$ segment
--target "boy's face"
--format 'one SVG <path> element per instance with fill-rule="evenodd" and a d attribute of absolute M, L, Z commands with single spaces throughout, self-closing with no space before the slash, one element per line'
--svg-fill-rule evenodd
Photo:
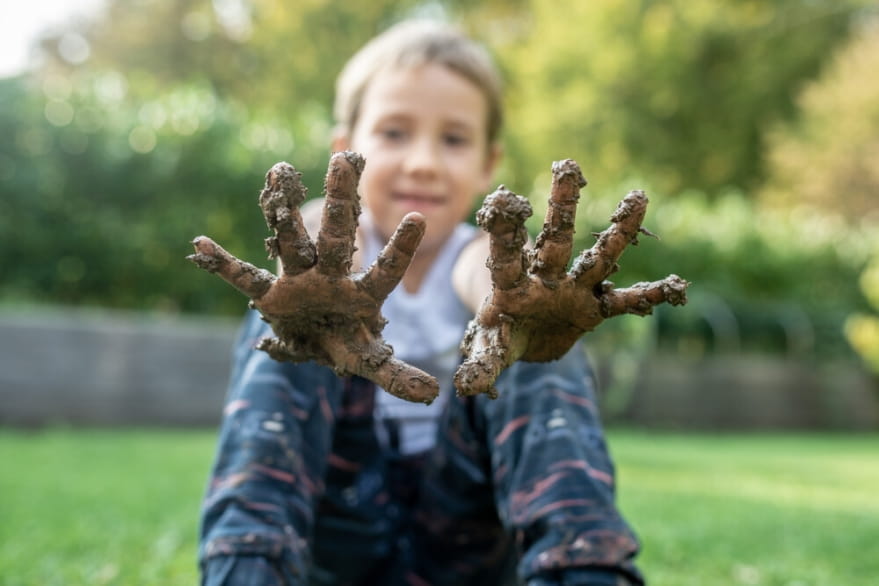
<path fill-rule="evenodd" d="M 338 137 L 333 143 L 334 150 L 350 149 L 362 154 L 367 162 L 359 185 L 362 199 L 371 212 L 380 235 L 386 239 L 390 237 L 405 214 L 411 211 L 423 213 L 428 226 L 420 250 L 433 251 L 442 244 L 456 226 L 467 217 L 477 196 L 487 191 L 498 156 L 498 148 L 487 144 L 488 103 L 481 91 L 467 79 L 441 65 L 429 64 L 420 67 L 387 70 L 376 76 L 369 84 L 363 97 L 358 120 L 351 136 Z"/>

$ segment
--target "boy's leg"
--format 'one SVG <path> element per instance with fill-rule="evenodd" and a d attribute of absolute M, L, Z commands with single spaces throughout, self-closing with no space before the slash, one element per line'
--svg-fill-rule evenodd
<path fill-rule="evenodd" d="M 416 562 L 415 572 L 420 580 L 412 583 L 434 586 L 488 586 L 517 584 L 516 573 L 517 558 L 512 534 L 505 529 L 498 518 L 492 486 L 491 455 L 485 440 L 485 423 L 474 399 L 452 397 L 444 412 L 438 434 L 437 444 L 430 454 L 424 471 L 419 504 L 416 508 L 414 534 Z"/>
<path fill-rule="evenodd" d="M 313 547 L 314 561 L 309 578 L 308 586 L 367 586 L 398 583 L 396 577 L 403 561 L 398 550 L 398 537 L 405 512 L 398 505 L 393 485 L 393 466 L 377 438 L 373 413 L 376 388 L 370 381 L 352 376 L 347 382 L 326 474 L 326 490 L 318 505 Z"/>
<path fill-rule="evenodd" d="M 636 538 L 615 505 L 615 470 L 609 454 L 598 412 L 592 373 L 582 347 L 578 343 L 562 359 L 549 363 L 516 363 L 508 372 L 499 389 L 502 396 L 494 402 L 480 396 L 487 425 L 487 439 L 492 455 L 492 475 L 498 508 L 503 524 L 513 532 L 521 552 L 519 572 L 529 585 L 642 584 L 643 580 L 632 561 L 639 548 Z"/>
<path fill-rule="evenodd" d="M 521 582 L 531 585 L 642 584 L 642 579 L 632 560 L 638 550 L 637 541 L 615 506 L 614 469 L 608 453 L 596 407 L 592 375 L 581 346 L 577 345 L 563 359 L 550 363 L 516 363 L 498 379 L 499 398 L 493 401 L 484 396 L 453 402 L 437 452 L 425 489 L 425 544 L 445 557 L 448 568 L 456 557 L 472 569 L 477 562 L 473 555 L 482 555 L 482 564 L 507 565 L 482 543 L 474 549 L 457 530 L 471 524 L 485 524 L 484 532 L 496 531 L 496 548 L 512 546 Z M 490 520 L 488 510 L 496 511 L 497 520 Z M 480 586 L 504 581 L 482 580 Z M 455 582 L 434 581 L 434 585 Z"/>
<path fill-rule="evenodd" d="M 200 554 L 204 585 L 275 584 L 319 583 L 320 563 L 326 559 L 325 550 L 312 546 L 315 533 L 327 533 L 327 527 L 348 523 L 348 528 L 362 528 L 362 521 L 382 517 L 382 512 L 368 512 L 372 503 L 366 500 L 338 511 L 332 505 L 357 494 L 344 477 L 354 465 L 374 468 L 372 461 L 355 462 L 364 452 L 374 459 L 379 455 L 368 444 L 371 428 L 374 386 L 361 378 L 340 379 L 331 370 L 311 364 L 278 363 L 253 347 L 260 337 L 269 333 L 253 314 L 241 331 L 235 352 L 230 390 L 224 413 L 218 452 L 204 505 L 202 517 Z M 348 536 L 337 536 L 330 545 L 338 553 L 360 553 L 362 541 L 354 531 Z M 342 569 L 354 568 L 367 573 L 368 559 L 358 564 L 346 564 Z M 333 572 L 322 583 L 340 583 Z"/>

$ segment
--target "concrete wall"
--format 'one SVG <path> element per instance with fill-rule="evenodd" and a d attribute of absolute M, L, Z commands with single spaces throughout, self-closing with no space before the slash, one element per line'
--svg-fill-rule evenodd
<path fill-rule="evenodd" d="M 709 355 L 695 361 L 660 353 L 649 358 L 642 367 L 630 401 L 622 417 L 626 422 L 664 428 L 713 430 L 780 430 L 784 429 L 879 430 L 879 390 L 876 379 L 857 363 L 844 361 L 817 363 L 806 359 L 734 354 Z"/>
<path fill-rule="evenodd" d="M 87 425 L 217 425 L 226 389 L 230 352 L 239 320 L 151 317 L 147 315 L 94 311 L 53 311 L 24 314 L 0 313 L 0 425 L 82 424 Z M 622 409 L 608 409 L 604 415 L 611 422 L 681 429 L 879 429 L 879 394 L 875 380 L 855 364 L 813 364 L 805 361 L 730 354 L 687 361 L 678 355 L 653 355 L 641 366 L 634 386 Z"/>
<path fill-rule="evenodd" d="M 144 315 L 94 311 L 52 311 L 47 313 L 0 314 L 0 424 L 35 425 L 58 423 L 100 425 L 215 425 L 219 417 L 227 382 L 230 350 L 238 321 L 157 318 Z"/>

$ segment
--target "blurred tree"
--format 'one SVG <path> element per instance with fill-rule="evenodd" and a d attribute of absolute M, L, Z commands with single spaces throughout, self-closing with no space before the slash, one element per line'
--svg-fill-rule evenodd
<path fill-rule="evenodd" d="M 879 75 L 879 18 L 864 23 L 850 41 L 835 54 L 829 66 L 818 79 L 808 85 L 798 98 L 799 112 L 794 121 L 778 125 L 770 136 L 768 161 L 769 177 L 760 194 L 760 200 L 766 210 L 789 210 L 800 216 L 811 212 L 820 214 L 840 231 L 863 232 L 868 235 L 861 240 L 872 258 L 858 279 L 860 290 L 874 310 L 879 310 L 879 230 L 879 208 L 876 204 L 879 187 Z M 846 319 L 844 331 L 849 343 L 875 371 L 879 373 L 879 318 L 864 311 L 867 307 L 861 307 Z M 848 247 L 848 256 L 859 256 L 857 248 Z M 850 278 L 839 282 L 853 282 L 857 278 Z"/>
<path fill-rule="evenodd" d="M 830 65 L 820 78 L 808 85 L 799 97 L 799 113 L 795 120 L 776 128 L 769 140 L 769 176 L 766 186 L 761 191 L 761 200 L 772 207 L 790 208 L 809 206 L 819 209 L 823 214 L 840 216 L 853 224 L 871 223 L 879 230 L 879 207 L 876 202 L 879 191 L 879 66 L 879 19 L 864 25 L 850 42 L 836 54 Z"/>
<path fill-rule="evenodd" d="M 829 52 L 847 38 L 852 21 L 859 19 L 866 0 L 815 1 L 809 0 L 779 0 L 775 2 L 736 0 L 664 0 L 573 2 L 563 5 L 547 0 L 530 0 L 527 11 L 507 19 L 507 30 L 490 29 L 495 47 L 514 83 L 510 97 L 509 129 L 511 164 L 507 167 L 521 190 L 531 191 L 531 177 L 548 174 L 545 161 L 565 157 L 577 158 L 594 187 L 613 185 L 628 177 L 648 177 L 658 191 L 673 194 L 686 187 L 713 193 L 728 185 L 750 190 L 759 184 L 763 176 L 763 134 L 770 123 L 793 115 L 795 89 L 817 73 Z"/>
<path fill-rule="evenodd" d="M 111 0 L 101 19 L 44 40 L 42 45 L 49 61 L 38 74 L 50 72 L 76 80 L 85 72 L 115 72 L 131 101 L 151 100 L 180 86 L 192 84 L 209 89 L 214 100 L 233 103 L 245 112 L 250 121 L 258 120 L 263 128 L 244 129 L 252 146 L 275 128 L 290 135 L 287 153 L 295 150 L 297 166 L 305 170 L 324 166 L 328 146 L 330 109 L 335 78 L 345 60 L 370 37 L 419 3 L 412 0 L 397 0 L 369 3 L 337 3 L 324 0 L 310 0 L 293 4 L 276 0 Z M 308 184 L 320 187 L 320 177 Z"/>
<path fill-rule="evenodd" d="M 213 286 L 182 258 L 191 251 L 187 241 L 204 230 L 253 263 L 265 258 L 258 236 L 266 231 L 255 200 L 266 169 L 279 159 L 294 160 L 315 196 L 320 193 L 328 155 L 331 101 L 335 73 L 354 49 L 415 3 L 406 1 L 340 5 L 324 1 L 301 2 L 296 8 L 278 1 L 208 0 L 113 0 L 99 19 L 80 24 L 42 41 L 44 63 L 29 76 L 0 82 L 0 130 L 13 139 L 0 143 L 0 260 L 6 269 L 0 295 L 6 299 L 173 310 L 240 312 L 245 303 L 238 293 Z"/>
<path fill-rule="evenodd" d="M 9 299 L 173 310 L 185 307 L 215 310 L 229 306 L 230 296 L 198 296 L 198 285 L 186 273 L 191 270 L 182 259 L 196 230 L 214 229 L 226 233 L 233 245 L 249 245 L 262 223 L 254 202 L 261 178 L 254 170 L 269 165 L 276 157 L 264 151 L 248 149 L 239 139 L 240 111 L 215 101 L 210 90 L 190 84 L 140 103 L 125 97 L 123 77 L 109 72 L 80 79 L 75 87 L 63 76 L 50 76 L 42 79 L 40 100 L 34 99 L 19 80 L 5 80 L 0 86 L 6 106 L 0 112 L 0 125 L 11 139 L 0 143 L 0 185 L 3 219 L 0 228 L 0 258 L 4 267 L 3 296 Z"/>

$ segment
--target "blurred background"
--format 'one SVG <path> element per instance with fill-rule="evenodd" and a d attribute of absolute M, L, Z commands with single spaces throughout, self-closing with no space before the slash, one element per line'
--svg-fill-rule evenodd
<path fill-rule="evenodd" d="M 400 18 L 419 16 L 453 20 L 486 44 L 500 62 L 508 88 L 506 159 L 496 179 L 535 203 L 534 232 L 545 208 L 552 160 L 577 159 L 589 181 L 578 214 L 578 247 L 588 247 L 628 189 L 646 189 L 652 202 L 644 225 L 660 236 L 626 252 L 614 280 L 619 287 L 676 273 L 692 282 L 689 305 L 610 321 L 588 339 L 600 377 L 608 420 L 684 428 L 815 427 L 874 430 L 879 424 L 879 205 L 879 9 L 869 0 L 807 1 L 700 0 L 572 2 L 563 9 L 550 0 L 353 2 L 256 0 L 93 0 L 40 8 L 49 17 L 24 49 L 23 41 L 7 50 L 0 81 L 0 297 L 3 406 L 0 422 L 139 420 L 184 423 L 214 422 L 222 396 L 228 345 L 246 301 L 238 292 L 184 260 L 194 235 L 208 234 L 241 258 L 269 267 L 261 240 L 268 233 L 255 201 L 268 167 L 286 159 L 302 171 L 311 195 L 320 196 L 327 160 L 334 78 L 346 59 L 369 38 Z M 7 39 L 22 31 L 26 7 L 3 7 Z"/>

